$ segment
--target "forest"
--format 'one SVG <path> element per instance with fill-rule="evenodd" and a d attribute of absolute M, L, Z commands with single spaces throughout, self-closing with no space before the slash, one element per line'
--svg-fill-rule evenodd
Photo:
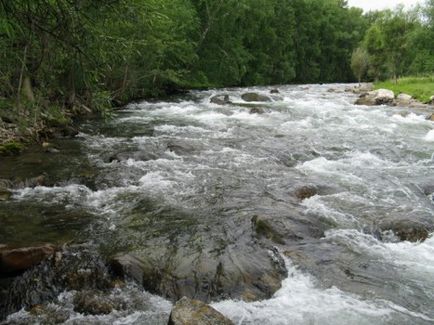
<path fill-rule="evenodd" d="M 361 9 L 349 7 L 345 0 L 45 0 L 0 0 L 0 116 L 4 120 L 18 120 L 22 130 L 39 130 L 50 124 L 68 123 L 71 117 L 83 112 L 98 112 L 107 116 L 111 108 L 139 98 L 162 96 L 187 89 L 200 88 L 298 83 L 322 83 L 388 79 L 408 75 L 431 75 L 434 71 L 434 0 L 428 1 L 424 6 L 408 11 L 401 8 L 364 14 Z M 3 143 L 8 135 L 0 135 Z"/>

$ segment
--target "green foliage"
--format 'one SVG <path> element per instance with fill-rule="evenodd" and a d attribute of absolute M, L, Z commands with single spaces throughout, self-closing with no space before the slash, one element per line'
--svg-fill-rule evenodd
<path fill-rule="evenodd" d="M 411 74 L 420 75 L 434 72 L 434 0 L 429 0 L 420 11 L 406 12 L 402 9 L 364 14 L 360 9 L 349 8 L 345 0 L 54 0 L 0 0 L 0 100 L 24 129 L 66 124 L 70 122 L 70 115 L 91 110 L 109 118 L 112 105 L 120 105 L 136 98 L 162 95 L 189 88 L 217 86 L 243 86 L 269 84 L 354 81 L 353 69 L 359 80 L 363 76 L 366 62 L 365 51 L 356 49 L 361 46 L 369 55 L 368 76 L 373 79 L 381 79 Z"/>
<path fill-rule="evenodd" d="M 431 96 L 434 96 L 434 75 L 429 77 L 407 77 L 399 79 L 397 83 L 391 80 L 382 82 L 375 83 L 375 88 L 377 89 L 384 88 L 389 89 L 395 92 L 395 94 L 405 93 L 410 95 L 422 102 L 428 102 Z"/>
<path fill-rule="evenodd" d="M 397 78 L 407 75 L 430 74 L 434 73 L 434 27 L 432 17 L 434 2 L 431 0 L 423 10 L 417 9 L 405 12 L 402 7 L 392 11 L 377 12 L 374 16 L 372 13 L 369 17 L 372 23 L 365 36 L 362 45 L 367 51 L 370 57 L 369 75 L 372 79 L 379 80 L 383 80 L 389 78 L 394 78 L 396 83 Z"/>
<path fill-rule="evenodd" d="M 365 49 L 361 48 L 357 48 L 353 53 L 351 59 L 351 67 L 355 76 L 356 76 L 359 82 L 360 83 L 363 77 L 367 71 L 369 64 L 369 55 L 367 51 Z"/>

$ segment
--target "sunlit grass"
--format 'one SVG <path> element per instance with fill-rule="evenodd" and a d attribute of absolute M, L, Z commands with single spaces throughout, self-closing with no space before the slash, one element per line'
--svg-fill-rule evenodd
<path fill-rule="evenodd" d="M 428 102 L 431 96 L 434 96 L 434 76 L 428 77 L 406 77 L 398 79 L 397 85 L 393 80 L 375 83 L 375 88 L 378 89 L 383 88 L 392 90 L 397 95 L 401 93 L 405 93 L 410 95 L 422 102 Z"/>

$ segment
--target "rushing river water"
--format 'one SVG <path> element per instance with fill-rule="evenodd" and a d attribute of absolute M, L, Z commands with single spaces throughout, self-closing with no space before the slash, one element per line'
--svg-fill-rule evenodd
<path fill-rule="evenodd" d="M 0 242 L 12 243 L 92 241 L 106 254 L 131 253 L 149 260 L 161 272 L 183 280 L 187 289 L 193 272 L 196 285 L 191 291 L 164 279 L 155 291 L 172 298 L 193 292 L 198 297 L 214 301 L 213 306 L 238 324 L 434 324 L 434 236 L 422 242 L 400 241 L 386 226 L 398 221 L 415 222 L 431 229 L 434 222 L 433 184 L 434 123 L 425 119 L 428 112 L 412 112 L 404 107 L 369 107 L 353 105 L 356 95 L 344 91 L 349 85 L 279 86 L 280 94 L 270 95 L 270 88 L 235 89 L 192 93 L 186 98 L 162 102 L 144 102 L 130 105 L 106 125 L 85 124 L 76 140 L 58 140 L 59 154 L 28 153 L 5 161 L 1 177 L 18 174 L 33 178 L 44 171 L 53 185 L 15 190 L 12 200 L 0 204 Z M 107 297 L 116 296 L 129 307 L 103 315 L 86 316 L 73 311 L 72 303 L 75 292 L 64 292 L 50 305 L 68 324 L 166 324 L 171 305 L 169 301 L 148 293 L 136 283 L 107 292 Z M 256 91 L 272 97 L 273 101 L 259 104 L 253 112 L 239 97 L 246 91 Z M 252 217 L 265 219 L 273 232 L 258 237 L 252 229 Z M 42 320 L 23 310 L 8 317 L 11 323 L 37 322 Z M 209 274 L 223 268 L 220 289 L 204 287 Z M 272 262 L 277 251 L 282 256 L 287 272 L 282 278 Z M 225 105 L 209 103 L 214 94 L 228 94 L 234 103 Z M 301 199 L 295 193 L 301 188 L 313 189 L 314 193 Z M 252 284 L 248 277 L 252 274 L 261 280 Z"/>

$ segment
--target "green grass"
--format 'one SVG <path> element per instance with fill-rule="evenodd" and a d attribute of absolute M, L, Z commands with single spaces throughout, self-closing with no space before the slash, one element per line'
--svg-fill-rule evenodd
<path fill-rule="evenodd" d="M 409 94 L 418 100 L 425 103 L 429 101 L 431 96 L 434 96 L 434 76 L 429 77 L 407 77 L 398 79 L 398 83 L 396 84 L 391 80 L 380 82 L 375 83 L 375 89 L 385 88 L 394 91 L 396 95 L 403 93 Z"/>

